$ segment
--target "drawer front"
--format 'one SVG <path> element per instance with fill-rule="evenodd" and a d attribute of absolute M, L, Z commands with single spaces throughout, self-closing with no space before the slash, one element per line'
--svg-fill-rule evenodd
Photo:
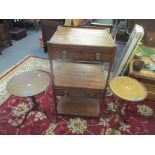
<path fill-rule="evenodd" d="M 141 77 L 136 77 L 132 76 L 135 78 L 139 81 L 143 83 L 149 84 L 153 86 L 153 84 L 155 88 L 155 80 L 154 79 L 150 79 Z"/>
<path fill-rule="evenodd" d="M 155 101 L 155 85 L 151 85 L 146 83 L 142 83 L 144 84 L 146 88 L 148 93 L 147 98 L 149 100 Z"/>
<path fill-rule="evenodd" d="M 155 88 L 153 91 L 148 88 L 147 87 L 148 91 L 148 94 L 147 99 L 150 100 L 155 101 Z"/>
<path fill-rule="evenodd" d="M 136 79 L 143 84 L 146 88 L 148 93 L 147 98 L 148 100 L 152 100 L 155 101 L 155 80 L 151 79 L 153 80 L 149 79 L 147 79 L 139 77 L 131 76 L 132 77 Z"/>
<path fill-rule="evenodd" d="M 72 60 L 89 61 L 96 61 L 113 62 L 114 57 L 113 52 L 111 49 L 106 49 L 105 51 L 97 50 L 91 50 L 85 49 L 87 50 L 73 49 L 67 49 L 53 48 L 49 51 L 49 55 L 50 59 L 61 59 Z"/>
<path fill-rule="evenodd" d="M 55 91 L 56 96 L 71 96 L 82 97 L 97 98 L 102 98 L 103 96 L 103 91 L 95 91 L 81 90 L 74 90 L 76 89 L 72 90 L 74 89 L 70 90 L 58 88 L 56 88 Z"/>

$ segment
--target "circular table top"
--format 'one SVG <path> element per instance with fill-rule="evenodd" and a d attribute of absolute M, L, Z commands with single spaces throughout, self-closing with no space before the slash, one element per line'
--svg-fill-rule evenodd
<path fill-rule="evenodd" d="M 142 84 L 138 81 L 132 78 L 123 76 L 119 76 L 121 77 L 116 77 L 111 80 L 110 83 L 110 87 L 114 94 L 120 98 L 125 99 L 123 100 L 134 101 L 139 101 L 144 100 L 147 96 L 147 91 L 144 85 Z"/>
<path fill-rule="evenodd" d="M 7 86 L 7 91 L 12 95 L 18 96 L 21 97 L 26 97 L 35 95 L 40 93 L 46 89 L 50 83 L 50 78 L 48 74 L 44 72 L 40 71 L 28 71 L 26 72 L 21 73 L 17 75 L 16 75 L 8 81 Z"/>

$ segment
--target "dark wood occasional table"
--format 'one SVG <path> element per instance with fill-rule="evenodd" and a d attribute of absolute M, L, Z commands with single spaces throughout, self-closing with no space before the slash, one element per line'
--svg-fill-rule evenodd
<path fill-rule="evenodd" d="M 47 116 L 45 110 L 39 106 L 39 104 L 36 100 L 35 95 L 36 95 L 42 92 L 49 86 L 50 82 L 50 78 L 48 74 L 44 72 L 40 71 L 28 71 L 26 72 L 21 73 L 17 75 L 16 75 L 8 81 L 7 86 L 7 91 L 12 95 L 20 97 L 30 97 L 32 100 L 32 108 L 27 111 L 23 120 L 18 126 L 19 127 L 24 123 L 28 115 L 31 111 L 36 110 L 36 109 L 41 111 L 42 112 Z"/>
<path fill-rule="evenodd" d="M 84 27 L 83 28 L 77 27 L 59 27 L 56 32 L 53 36 L 48 43 L 48 53 L 50 61 L 51 69 L 51 74 L 53 75 L 52 84 L 53 91 L 55 98 L 56 109 L 57 114 L 62 115 L 67 115 L 80 116 L 100 118 L 101 113 L 102 109 L 102 103 L 98 101 L 104 98 L 105 94 L 106 94 L 107 82 L 109 78 L 111 67 L 115 56 L 116 46 L 112 37 L 105 29 L 99 29 Z M 108 62 L 109 64 L 108 74 L 106 78 L 103 66 L 103 62 Z M 59 63 L 53 67 L 53 60 L 55 60 Z"/>

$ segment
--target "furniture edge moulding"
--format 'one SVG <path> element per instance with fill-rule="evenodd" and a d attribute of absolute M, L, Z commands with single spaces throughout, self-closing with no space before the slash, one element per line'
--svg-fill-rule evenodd
<path fill-rule="evenodd" d="M 68 26 L 59 26 L 53 36 L 56 35 L 58 35 L 57 32 L 62 29 L 65 29 L 65 27 L 67 32 L 67 28 L 71 28 L 73 31 L 74 27 L 76 29 L 86 29 L 90 30 L 88 29 L 99 30 L 103 30 L 104 32 L 104 29 L 100 29 L 93 27 L 82 27 Z M 111 37 L 111 40 L 113 40 L 112 44 L 114 45 L 112 46 L 113 45 L 108 46 L 104 45 L 105 46 L 101 45 L 103 46 L 95 45 L 88 44 L 90 45 L 84 45 L 83 43 L 82 47 L 83 46 L 88 47 L 86 46 L 91 47 L 101 47 L 101 48 L 105 47 L 103 48 L 108 47 L 106 48 L 110 47 L 108 48 L 116 47 L 115 41 L 114 40 L 112 36 L 113 35 L 106 33 L 110 36 L 108 37 Z M 58 46 L 56 45 L 63 46 L 67 45 L 70 46 L 81 46 L 82 45 L 77 44 L 68 44 L 70 43 L 65 44 L 58 42 L 60 43 L 56 43 L 57 41 L 56 39 L 56 42 L 52 40 L 52 36 L 51 38 L 48 42 L 47 40 L 47 43 L 52 43 L 54 47 L 55 46 Z"/>

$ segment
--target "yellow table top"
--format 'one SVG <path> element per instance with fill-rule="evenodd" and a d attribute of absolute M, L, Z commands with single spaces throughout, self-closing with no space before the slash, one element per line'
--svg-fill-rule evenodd
<path fill-rule="evenodd" d="M 135 102 L 143 100 L 147 97 L 147 91 L 144 85 L 142 84 L 138 81 L 132 78 L 124 76 L 120 76 L 122 77 L 117 77 L 112 79 L 110 82 L 110 87 L 114 94 L 120 98 L 128 101 L 137 101 Z"/>

